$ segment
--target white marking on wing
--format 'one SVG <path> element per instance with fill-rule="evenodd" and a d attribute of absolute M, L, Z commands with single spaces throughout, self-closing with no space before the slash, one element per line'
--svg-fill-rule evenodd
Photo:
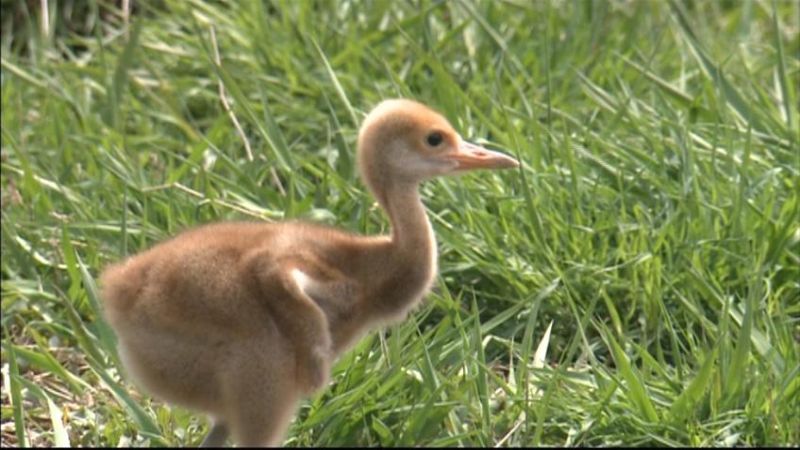
<path fill-rule="evenodd" d="M 291 270 L 290 274 L 295 281 L 300 290 L 304 292 L 307 295 L 311 296 L 311 290 L 314 284 L 316 284 L 313 279 L 299 269 L 295 268 Z"/>
<path fill-rule="evenodd" d="M 346 303 L 352 299 L 356 294 L 354 285 L 343 280 L 339 281 L 321 281 L 313 278 L 297 268 L 293 268 L 290 272 L 291 276 L 300 290 L 316 302 L 320 302 L 327 303 L 332 302 L 342 304 Z"/>

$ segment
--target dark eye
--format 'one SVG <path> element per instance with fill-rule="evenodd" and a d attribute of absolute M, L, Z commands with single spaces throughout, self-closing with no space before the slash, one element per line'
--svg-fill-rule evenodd
<path fill-rule="evenodd" d="M 439 132 L 433 132 L 428 135 L 426 139 L 428 144 L 433 147 L 435 147 L 439 145 L 443 142 L 443 137 L 441 133 Z"/>

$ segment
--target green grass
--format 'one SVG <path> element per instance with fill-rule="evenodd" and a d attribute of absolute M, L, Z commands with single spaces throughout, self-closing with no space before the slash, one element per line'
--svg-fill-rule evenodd
<path fill-rule="evenodd" d="M 800 162 L 798 96 L 800 73 L 800 5 L 789 1 L 336 1 L 138 1 L 130 19 L 108 2 L 50 1 L 49 30 L 43 30 L 38 2 L 2 0 L 2 436 L 4 445 L 197 445 L 208 427 L 204 419 L 141 394 L 121 373 L 110 329 L 99 319 L 95 280 L 102 267 L 194 225 L 217 220 L 305 218 L 368 234 L 386 232 L 387 221 L 358 180 L 354 160 L 357 127 L 366 112 L 381 99 L 406 95 L 436 106 L 467 137 L 519 156 L 524 165 L 519 171 L 485 172 L 430 182 L 422 188 L 440 247 L 440 277 L 427 302 L 404 323 L 369 335 L 337 362 L 329 389 L 302 404 L 285 444 L 292 446 L 749 445 L 800 445 Z M 222 82 L 230 114 L 219 97 Z"/>

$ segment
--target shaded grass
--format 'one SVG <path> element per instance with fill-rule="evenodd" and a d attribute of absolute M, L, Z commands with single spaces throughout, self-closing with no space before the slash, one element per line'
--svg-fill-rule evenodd
<path fill-rule="evenodd" d="M 87 35 L 69 34 L 42 39 L 35 17 L 2 41 L 2 182 L 3 440 L 12 444 L 135 445 L 196 445 L 207 425 L 186 411 L 144 397 L 121 375 L 112 334 L 100 320 L 93 279 L 102 267 L 195 224 L 217 220 L 305 218 L 369 234 L 387 231 L 387 222 L 357 179 L 353 156 L 358 123 L 370 107 L 385 97 L 410 96 L 439 107 L 465 136 L 517 155 L 524 165 L 517 173 L 483 173 L 427 183 L 422 189 L 440 245 L 440 278 L 427 303 L 403 324 L 370 335 L 338 361 L 330 389 L 303 404 L 288 437 L 288 445 L 797 445 L 800 441 L 800 323 L 800 201 L 797 97 L 799 6 L 790 2 L 336 2 L 203 2 L 136 2 L 141 12 L 125 30 L 119 14 Z M 551 322 L 546 365 L 534 364 L 535 350 Z M 220 83 L 243 133 L 239 133 L 219 97 Z"/>

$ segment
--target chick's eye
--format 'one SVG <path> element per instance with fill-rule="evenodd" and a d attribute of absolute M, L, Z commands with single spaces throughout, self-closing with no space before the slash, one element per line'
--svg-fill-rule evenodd
<path fill-rule="evenodd" d="M 441 133 L 439 132 L 432 132 L 427 136 L 426 140 L 429 145 L 433 147 L 435 147 L 439 145 L 443 142 L 443 137 Z"/>

